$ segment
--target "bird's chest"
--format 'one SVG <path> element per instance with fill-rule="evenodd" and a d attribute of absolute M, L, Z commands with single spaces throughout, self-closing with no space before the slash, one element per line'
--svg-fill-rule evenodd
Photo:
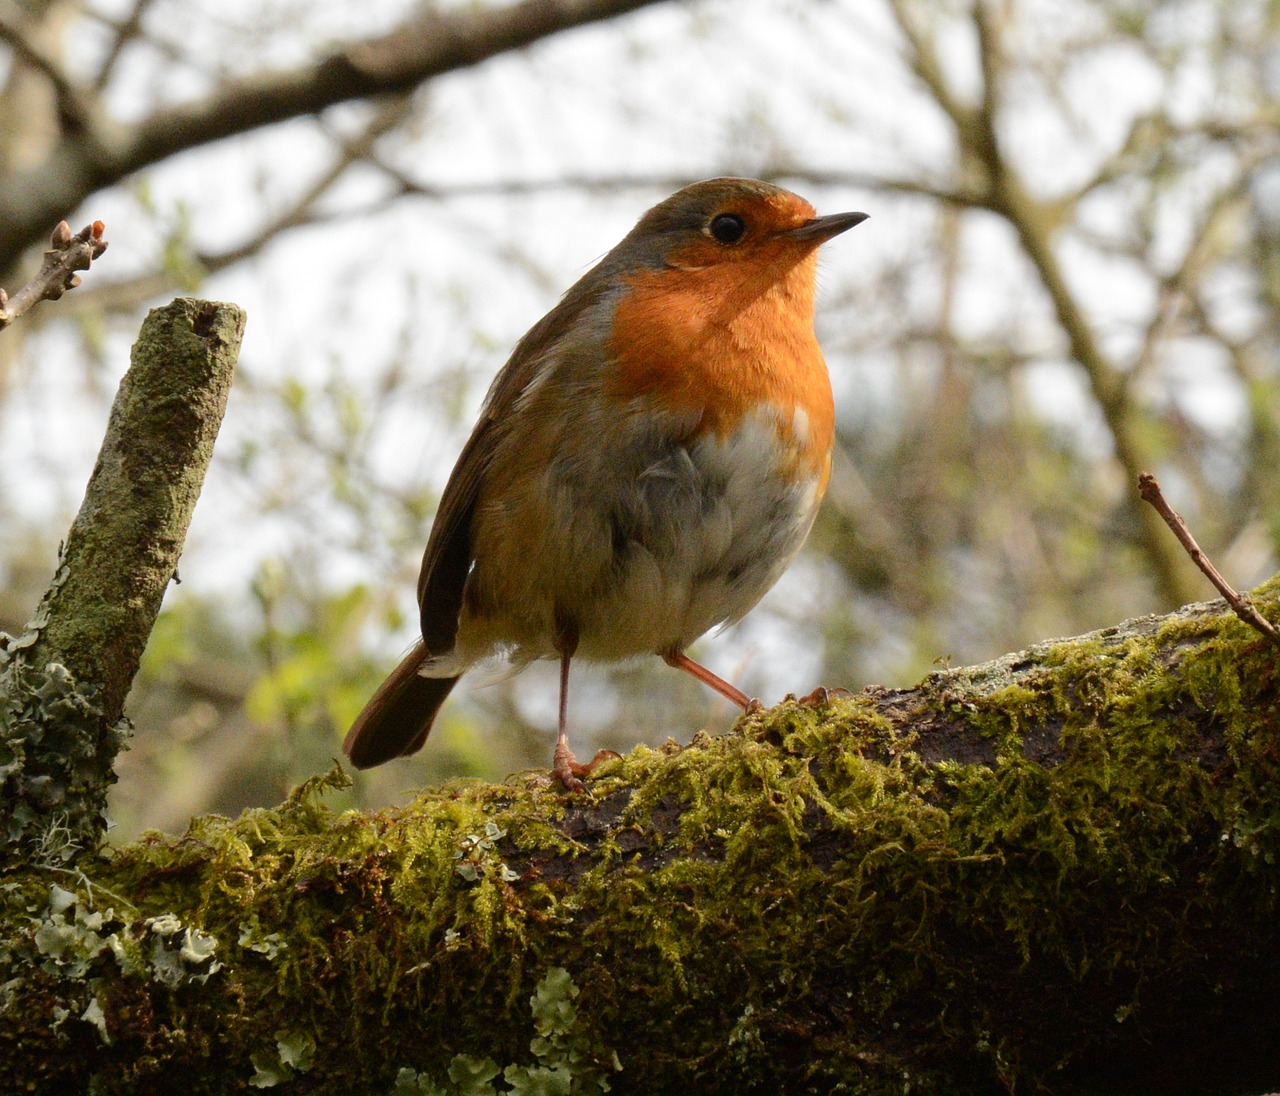
<path fill-rule="evenodd" d="M 640 281 L 615 305 L 602 388 L 607 398 L 618 405 L 640 400 L 650 410 L 694 418 L 699 430 L 714 432 L 734 453 L 760 453 L 762 463 L 775 456 L 802 464 L 825 485 L 834 431 L 834 406 L 829 378 L 812 323 L 812 266 L 805 263 L 779 279 L 717 287 L 701 277 L 685 283 L 666 274 L 651 283 Z M 774 427 L 778 444 L 756 444 L 761 425 Z"/>
<path fill-rule="evenodd" d="M 822 476 L 809 470 L 794 439 L 805 434 L 806 426 L 796 415 L 762 403 L 730 430 L 702 429 L 689 434 L 686 419 L 665 413 L 635 413 L 626 429 L 606 432 L 592 459 L 554 460 L 551 471 L 549 554 L 560 558 L 555 570 L 564 577 L 551 583 L 560 611 L 576 621 L 587 657 L 614 657 L 687 644 L 713 626 L 742 617 L 775 582 L 800 547 L 812 523 L 821 496 Z"/>
<path fill-rule="evenodd" d="M 472 619 L 494 621 L 491 631 L 513 646 L 537 653 L 558 630 L 571 625 L 585 657 L 615 658 L 686 645 L 709 628 L 743 616 L 779 577 L 808 533 L 828 479 L 834 414 L 829 381 L 804 303 L 771 291 L 736 303 L 722 315 L 666 294 L 630 293 L 599 318 L 614 334 L 592 354 L 565 347 L 538 381 L 523 392 L 481 497 L 474 534 L 475 565 L 466 598 Z"/>

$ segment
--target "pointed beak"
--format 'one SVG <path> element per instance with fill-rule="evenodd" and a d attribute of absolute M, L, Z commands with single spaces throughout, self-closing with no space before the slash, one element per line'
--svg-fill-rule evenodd
<path fill-rule="evenodd" d="M 869 214 L 859 212 L 848 212 L 813 218 L 784 234 L 792 239 L 822 243 L 854 227 L 867 219 Z"/>

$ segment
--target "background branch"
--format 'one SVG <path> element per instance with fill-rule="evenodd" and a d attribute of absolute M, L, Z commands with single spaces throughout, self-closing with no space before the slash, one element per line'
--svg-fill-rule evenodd
<path fill-rule="evenodd" d="M 1072 358 L 1080 365 L 1113 441 L 1116 461 L 1131 483 L 1150 462 L 1137 411 L 1130 400 L 1120 367 L 1109 358 L 1088 322 L 1084 308 L 1069 285 L 1055 249 L 1054 237 L 1070 207 L 1060 202 L 1040 201 L 1030 193 L 999 140 L 1000 82 L 1009 67 L 1003 62 L 1000 15 L 990 4 L 978 4 L 972 14 L 984 87 L 977 110 L 969 111 L 951 91 L 932 43 L 918 30 L 907 0 L 892 0 L 895 16 L 910 45 L 910 60 L 918 77 L 956 128 L 960 164 L 977 166 L 989 189 L 981 204 L 1009 222 L 1050 300 L 1056 319 L 1067 339 Z M 1188 603 L 1196 596 L 1196 586 L 1182 556 L 1169 541 L 1158 516 L 1129 495 L 1124 504 L 1131 512 L 1156 585 L 1168 605 Z"/>
<path fill-rule="evenodd" d="M 222 88 L 203 100 L 157 111 L 109 142 L 77 134 L 64 135 L 50 158 L 60 169 L 52 174 L 45 166 L 12 182 L 0 195 L 0 271 L 7 268 L 57 210 L 74 209 L 90 192 L 183 151 L 360 98 L 407 91 L 431 78 L 525 46 L 566 29 L 610 18 L 652 4 L 658 0 L 526 0 L 504 7 L 469 9 L 465 15 L 433 9 L 387 35 L 348 45 L 314 65 L 262 74 Z"/>
<path fill-rule="evenodd" d="M 20 6 L 12 0 L 0 0 L 0 40 L 8 43 L 20 59 L 41 74 L 54 90 L 61 119 L 69 131 L 82 134 L 91 128 L 91 113 L 85 93 L 74 84 L 58 62 L 50 56 L 33 40 L 24 27 L 24 14 Z"/>

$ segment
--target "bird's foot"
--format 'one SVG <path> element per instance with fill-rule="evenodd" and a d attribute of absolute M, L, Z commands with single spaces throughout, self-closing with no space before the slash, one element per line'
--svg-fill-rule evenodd
<path fill-rule="evenodd" d="M 606 760 L 619 759 L 621 755 L 614 751 L 603 749 L 598 751 L 589 763 L 579 763 L 566 743 L 558 743 L 555 750 L 550 776 L 571 792 L 585 792 L 586 788 L 582 781 L 581 777 L 589 777 L 597 765 Z"/>
<path fill-rule="evenodd" d="M 853 695 L 850 690 L 840 687 L 828 689 L 824 686 L 818 686 L 809 694 L 799 699 L 797 703 L 810 707 L 825 707 L 829 705 L 832 699 L 841 698 L 839 699 L 849 698 Z"/>

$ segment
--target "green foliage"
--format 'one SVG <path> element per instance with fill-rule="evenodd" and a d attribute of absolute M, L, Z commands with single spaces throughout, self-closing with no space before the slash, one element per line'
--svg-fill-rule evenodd
<path fill-rule="evenodd" d="M 192 234 L 193 211 L 181 200 L 162 206 L 147 179 L 143 177 L 133 181 L 130 190 L 141 211 L 152 221 L 159 237 L 158 263 L 173 284 L 189 294 L 197 292 L 206 274 L 196 258 Z"/>
<path fill-rule="evenodd" d="M 369 691 L 366 679 L 357 673 L 342 639 L 358 633 L 371 608 L 369 589 L 360 585 L 321 599 L 311 605 L 305 619 L 294 622 L 282 620 L 290 594 L 288 581 L 279 564 L 263 564 L 255 580 L 254 593 L 260 605 L 264 626 L 258 644 L 266 667 L 247 694 L 244 707 L 254 720 L 294 727 L 304 725 L 346 727 L 359 710 Z"/>

